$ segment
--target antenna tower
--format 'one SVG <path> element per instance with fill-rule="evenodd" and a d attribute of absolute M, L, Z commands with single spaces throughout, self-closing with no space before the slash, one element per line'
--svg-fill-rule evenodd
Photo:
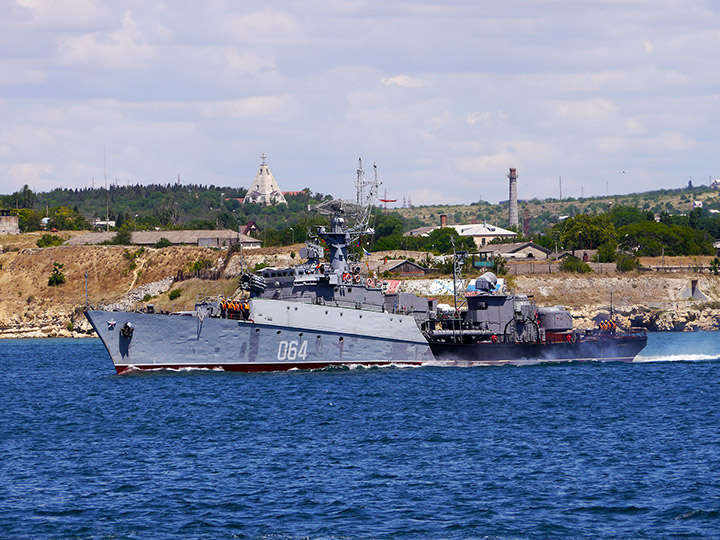
<path fill-rule="evenodd" d="M 106 162 L 106 152 L 105 147 L 103 147 L 104 169 L 104 175 L 106 194 L 106 232 L 109 232 L 109 193 L 107 181 Z"/>

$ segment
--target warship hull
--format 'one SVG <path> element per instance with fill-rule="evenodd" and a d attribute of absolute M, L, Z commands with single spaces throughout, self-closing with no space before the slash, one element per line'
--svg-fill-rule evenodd
<path fill-rule="evenodd" d="M 609 334 L 581 338 L 573 342 L 561 341 L 546 343 L 497 343 L 487 342 L 467 344 L 457 343 L 430 343 L 431 349 L 438 365 L 470 366 L 475 365 L 529 365 L 542 363 L 563 362 L 607 361 L 614 362 L 632 362 L 647 343 L 647 335 L 643 332 L 618 335 Z"/>
<path fill-rule="evenodd" d="M 615 335 L 616 325 L 609 320 L 598 325 L 602 332 L 573 330 L 572 315 L 562 307 L 538 308 L 524 295 L 509 295 L 491 271 L 477 278 L 472 293 L 466 293 L 467 309 L 454 308 L 407 292 L 390 291 L 386 284 L 362 275 L 358 257 L 347 250 L 349 246 L 357 245 L 363 236 L 375 233 L 368 225 L 373 201 L 378 189 L 377 170 L 373 182 L 366 181 L 360 160 L 356 180 L 357 202 L 330 199 L 317 204 L 314 210 L 329 218 L 329 226 L 322 225 L 300 253 L 301 264 L 291 267 L 266 267 L 255 273 L 243 273 L 238 284 L 242 292 L 232 298 L 204 299 L 191 311 L 176 313 L 155 313 L 149 304 L 143 312 L 88 310 L 85 314 L 107 350 L 118 373 L 135 370 L 199 368 L 249 372 L 323 368 L 344 365 L 476 365 L 529 364 L 560 361 L 632 361 L 647 342 L 645 333 Z M 468 252 L 454 251 L 453 280 L 456 284 Z"/>
<path fill-rule="evenodd" d="M 295 369 L 315 369 L 339 365 L 421 365 L 433 359 L 430 347 L 411 316 L 255 298 L 251 303 L 250 317 L 246 320 L 202 316 L 202 313 L 172 314 L 92 310 L 86 312 L 86 316 L 105 346 L 118 373 L 137 370 L 200 368 L 230 371 L 277 371 Z M 129 337 L 124 328 L 133 328 Z"/>

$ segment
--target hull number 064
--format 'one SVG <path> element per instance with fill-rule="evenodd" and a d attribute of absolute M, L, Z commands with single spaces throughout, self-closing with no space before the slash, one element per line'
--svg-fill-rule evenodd
<path fill-rule="evenodd" d="M 288 360 L 294 360 L 298 358 L 305 360 L 307 355 L 307 341 L 297 342 L 299 341 L 283 341 L 285 340 L 279 342 L 277 355 L 277 359 L 281 361 Z"/>

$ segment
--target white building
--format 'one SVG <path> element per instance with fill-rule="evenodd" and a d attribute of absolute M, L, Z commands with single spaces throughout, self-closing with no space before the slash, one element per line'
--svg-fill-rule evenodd
<path fill-rule="evenodd" d="M 477 247 L 480 248 L 497 238 L 513 238 L 517 236 L 517 233 L 500 227 L 485 223 L 461 225 L 447 225 L 447 215 L 440 215 L 441 221 L 440 225 L 435 227 L 429 226 L 421 227 L 405 233 L 404 236 L 428 236 L 434 230 L 440 228 L 454 228 L 460 236 L 469 236 L 473 238 Z"/>
<path fill-rule="evenodd" d="M 254 203 L 264 205 L 287 204 L 286 200 L 266 162 L 266 155 L 261 155 L 262 161 L 259 170 L 254 179 L 243 201 L 245 203 Z"/>
<path fill-rule="evenodd" d="M 478 247 L 483 247 L 493 240 L 500 238 L 512 238 L 517 237 L 517 233 L 500 227 L 485 223 L 480 224 L 458 225 L 449 225 L 448 227 L 455 228 L 460 236 L 471 236 Z"/>

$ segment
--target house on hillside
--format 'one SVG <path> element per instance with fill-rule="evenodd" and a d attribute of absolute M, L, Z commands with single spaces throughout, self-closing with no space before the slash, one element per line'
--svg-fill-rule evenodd
<path fill-rule="evenodd" d="M 259 234 L 260 230 L 258 226 L 254 220 L 244 225 L 241 226 L 240 229 L 241 234 L 249 236 L 255 236 Z"/>
<path fill-rule="evenodd" d="M 193 230 L 153 231 L 137 231 L 132 233 L 131 239 L 133 244 L 151 247 L 159 242 L 162 238 L 166 238 L 172 245 L 192 245 L 206 247 L 219 247 L 236 245 L 241 242 L 243 248 L 250 249 L 261 247 L 261 241 L 231 230 Z M 110 240 L 115 236 L 116 232 L 94 232 L 77 236 L 68 241 L 68 245 L 98 244 Z"/>
<path fill-rule="evenodd" d="M 450 227 L 455 229 L 460 236 L 469 236 L 473 238 L 477 247 L 481 248 L 485 246 L 490 242 L 498 238 L 513 238 L 517 237 L 517 233 L 506 229 L 485 223 L 461 225 L 447 225 L 447 215 L 444 214 L 440 216 L 440 224 L 437 226 L 426 226 L 415 229 L 404 234 L 409 237 L 416 236 L 429 236 L 431 232 L 439 228 L 443 228 Z"/>
<path fill-rule="evenodd" d="M 386 272 L 404 277 L 421 277 L 430 273 L 438 272 L 436 269 L 427 268 L 406 259 L 385 259 L 377 261 L 368 261 L 369 273 L 381 276 Z"/>
<path fill-rule="evenodd" d="M 584 262 L 591 262 L 597 254 L 598 249 L 580 249 L 572 251 L 562 251 L 552 257 L 557 260 L 561 260 L 569 257 L 574 257 L 580 259 Z"/>
<path fill-rule="evenodd" d="M 115 220 L 107 220 L 93 219 L 92 223 L 92 227 L 96 229 L 103 229 L 111 227 L 113 228 L 117 225 Z"/>
<path fill-rule="evenodd" d="M 434 230 L 438 227 L 434 226 L 423 226 L 404 233 L 403 237 L 404 236 L 408 237 L 427 236 Z"/>
<path fill-rule="evenodd" d="M 518 260 L 523 259 L 529 260 L 534 259 L 548 259 L 552 251 L 532 242 L 521 242 L 518 243 L 490 244 L 486 246 L 486 251 L 490 251 L 493 256 L 498 255 L 506 259 Z"/>

